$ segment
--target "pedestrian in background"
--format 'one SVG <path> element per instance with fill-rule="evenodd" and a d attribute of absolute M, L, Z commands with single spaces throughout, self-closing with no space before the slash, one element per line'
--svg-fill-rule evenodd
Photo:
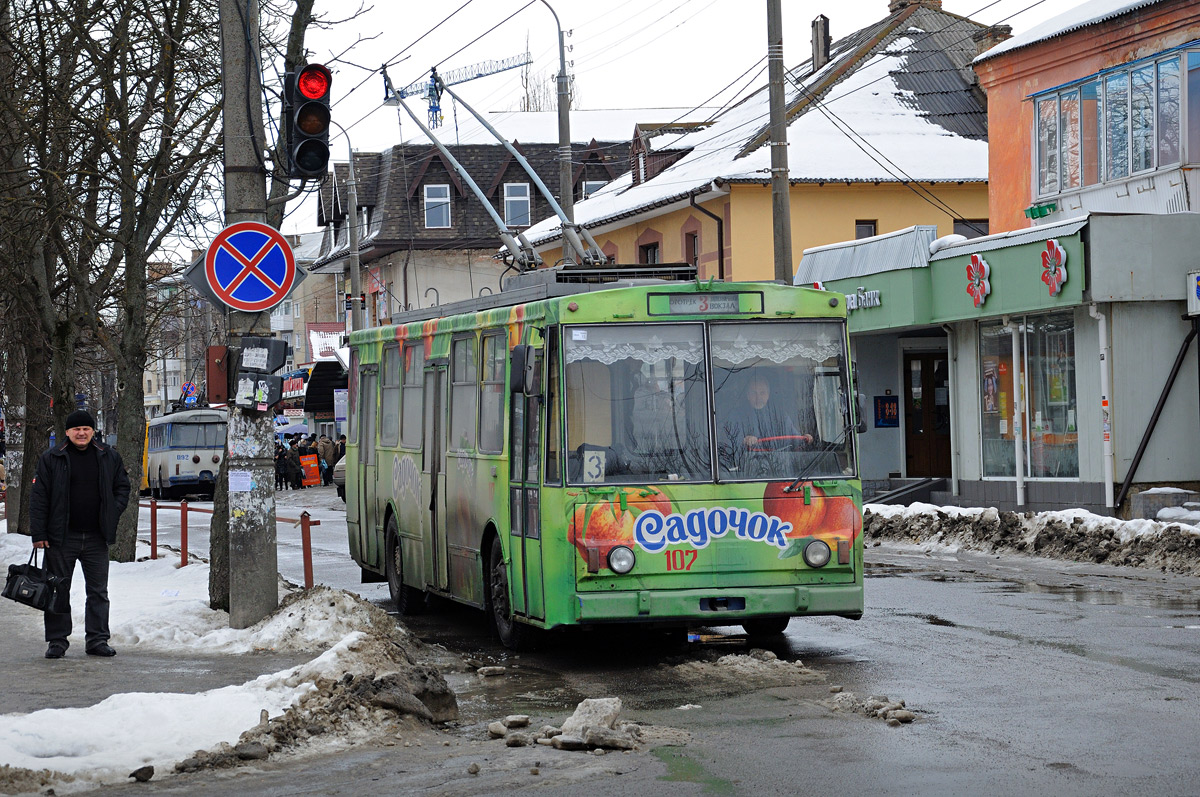
<path fill-rule="evenodd" d="M 31 533 L 34 547 L 45 549 L 47 567 L 52 574 L 59 577 L 68 597 L 55 605 L 64 612 L 45 611 L 44 616 L 45 638 L 48 644 L 46 658 L 58 659 L 65 655 L 73 625 L 68 593 L 77 561 L 82 567 L 86 590 L 85 618 L 85 651 L 91 656 L 112 657 L 117 653 L 109 644 L 108 547 L 115 543 L 118 520 L 128 504 L 131 487 L 121 457 L 115 449 L 95 440 L 95 421 L 87 411 L 77 410 L 65 417 L 66 441 L 44 452 L 39 459 L 31 491 L 30 504 Z"/>
<path fill-rule="evenodd" d="M 286 452 L 286 469 L 287 479 L 290 485 L 291 489 L 301 489 L 303 485 L 303 468 L 300 460 L 301 452 L 300 447 L 295 445 Z"/>
<path fill-rule="evenodd" d="M 322 434 L 319 439 L 317 445 L 317 453 L 318 453 L 323 485 L 328 486 L 332 483 L 332 470 L 335 462 L 336 444 L 326 435 Z"/>
<path fill-rule="evenodd" d="M 345 433 L 339 436 L 337 443 L 337 451 L 334 462 L 335 463 L 344 457 L 346 453 L 346 443 L 347 439 Z"/>
<path fill-rule="evenodd" d="M 277 442 L 275 448 L 274 462 L 275 472 L 275 489 L 279 491 L 283 490 L 287 484 L 287 450 L 282 443 Z"/>

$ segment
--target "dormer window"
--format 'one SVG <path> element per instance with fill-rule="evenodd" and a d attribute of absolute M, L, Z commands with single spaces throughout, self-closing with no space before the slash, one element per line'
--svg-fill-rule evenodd
<path fill-rule="evenodd" d="M 1107 182 L 1114 182 L 1178 165 L 1183 161 L 1184 120 L 1181 112 L 1183 99 L 1182 69 L 1185 58 L 1189 76 L 1187 98 L 1193 108 L 1200 107 L 1200 52 L 1173 53 L 1167 56 L 1135 62 L 1034 97 L 1035 197 L 1045 197 Z M 1200 160 L 1200 145 L 1187 153 L 1189 162 Z M 1191 140 L 1200 143 L 1200 130 L 1187 130 Z"/>

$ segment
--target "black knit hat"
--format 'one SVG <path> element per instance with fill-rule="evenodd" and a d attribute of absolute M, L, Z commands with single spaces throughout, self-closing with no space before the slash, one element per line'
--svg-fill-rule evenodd
<path fill-rule="evenodd" d="M 69 429 L 77 427 L 88 427 L 95 428 L 95 421 L 92 415 L 84 410 L 75 410 L 66 417 L 64 428 Z"/>

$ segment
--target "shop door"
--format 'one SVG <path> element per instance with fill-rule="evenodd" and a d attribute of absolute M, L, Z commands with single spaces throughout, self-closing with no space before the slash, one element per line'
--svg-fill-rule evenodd
<path fill-rule="evenodd" d="M 924 477 L 949 477 L 951 473 L 951 451 L 948 359 L 945 352 L 911 352 L 904 355 L 905 390 L 905 412 L 906 476 L 913 478 Z"/>
<path fill-rule="evenodd" d="M 446 493 L 446 413 L 447 363 L 443 360 L 430 362 L 425 372 L 424 391 L 425 426 L 425 464 L 429 473 L 430 495 L 428 508 L 430 534 L 426 560 L 432 564 L 432 583 L 438 590 L 446 590 L 448 586 L 448 569 L 445 521 L 447 500 Z"/>

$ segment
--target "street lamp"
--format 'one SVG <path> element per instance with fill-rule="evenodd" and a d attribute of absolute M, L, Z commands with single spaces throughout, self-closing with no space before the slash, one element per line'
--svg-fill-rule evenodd
<path fill-rule="evenodd" d="M 546 0 L 540 0 L 551 12 L 554 17 L 558 33 L 560 68 L 557 78 L 560 176 L 559 203 L 567 220 L 573 222 L 572 147 L 569 122 L 569 88 L 566 67 L 564 34 L 555 11 Z M 564 235 L 563 242 L 563 257 L 565 261 L 573 260 L 571 248 Z"/>

